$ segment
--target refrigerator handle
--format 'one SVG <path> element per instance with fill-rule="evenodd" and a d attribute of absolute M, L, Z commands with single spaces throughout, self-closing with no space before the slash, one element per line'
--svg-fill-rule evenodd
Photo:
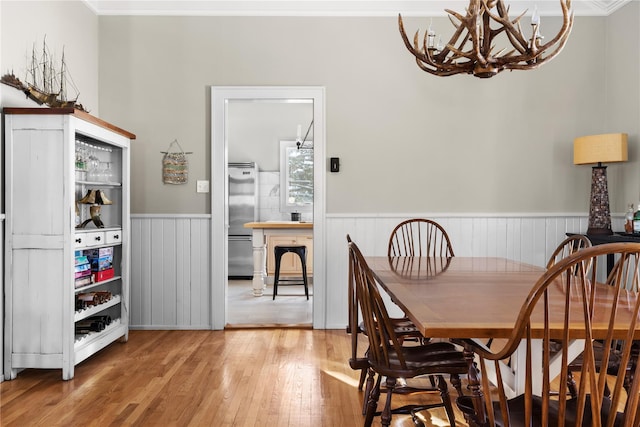
<path fill-rule="evenodd" d="M 250 241 L 252 240 L 252 236 L 250 235 L 229 235 L 228 238 L 229 241 Z"/>

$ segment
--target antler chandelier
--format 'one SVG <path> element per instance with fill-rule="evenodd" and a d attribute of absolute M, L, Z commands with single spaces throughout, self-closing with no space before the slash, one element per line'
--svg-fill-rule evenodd
<path fill-rule="evenodd" d="M 573 23 L 573 14 L 571 10 L 571 0 L 560 0 L 563 17 L 563 24 L 557 35 L 545 44 L 539 32 L 540 20 L 536 10 L 531 18 L 532 36 L 527 39 L 523 34 L 520 22 L 526 11 L 513 20 L 509 16 L 509 7 L 505 7 L 503 0 L 470 0 L 465 16 L 445 8 L 456 31 L 444 47 L 440 41 L 436 43 L 436 34 L 430 28 L 424 35 L 421 47 L 419 43 L 419 29 L 415 34 L 412 46 L 405 32 L 401 15 L 398 16 L 399 31 L 407 48 L 415 57 L 418 66 L 428 73 L 439 76 L 449 76 L 462 73 L 471 74 L 480 78 L 489 78 L 506 69 L 513 70 L 523 70 L 534 69 L 554 58 L 563 48 L 571 31 Z M 511 49 L 503 48 L 495 53 L 494 39 L 504 33 L 502 39 L 510 41 Z M 492 22 L 497 23 L 499 27 L 491 28 Z"/>

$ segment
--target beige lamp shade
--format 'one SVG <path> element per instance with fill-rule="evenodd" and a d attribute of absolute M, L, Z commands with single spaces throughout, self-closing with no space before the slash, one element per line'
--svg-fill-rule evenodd
<path fill-rule="evenodd" d="M 574 164 L 582 164 L 605 163 L 628 161 L 627 138 L 627 133 L 613 133 L 611 134 L 604 134 L 579 137 L 574 139 Z"/>

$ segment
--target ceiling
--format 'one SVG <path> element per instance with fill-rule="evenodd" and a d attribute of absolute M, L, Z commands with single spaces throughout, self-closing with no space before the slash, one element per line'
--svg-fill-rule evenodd
<path fill-rule="evenodd" d="M 182 15 L 207 16 L 396 16 L 399 12 L 406 16 L 445 16 L 444 8 L 463 11 L 469 1 L 447 0 L 84 0 L 97 15 L 154 15 L 177 16 Z M 607 16 L 631 0 L 572 0 L 575 16 Z M 535 4 L 541 16 L 561 15 L 559 0 L 540 0 L 536 1 L 520 0 L 505 0 L 505 3 L 511 6 L 511 14 L 515 16 L 526 10 L 532 10 Z"/>

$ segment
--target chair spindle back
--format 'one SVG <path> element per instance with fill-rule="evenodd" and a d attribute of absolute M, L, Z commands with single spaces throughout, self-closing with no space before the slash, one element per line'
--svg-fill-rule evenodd
<path fill-rule="evenodd" d="M 484 411 L 489 425 L 495 425 L 497 420 L 506 426 L 519 424 L 515 419 L 519 417 L 510 406 L 500 372 L 500 361 L 509 358 L 523 342 L 526 346 L 526 378 L 524 398 L 524 425 L 610 426 L 637 426 L 639 421 L 635 420 L 640 390 L 640 375 L 635 375 L 627 391 L 623 388 L 626 368 L 632 358 L 638 358 L 631 351 L 631 345 L 624 345 L 619 355 L 620 367 L 613 378 L 607 375 L 607 367 L 612 356 L 610 349 L 615 347 L 616 341 L 631 343 L 640 330 L 638 323 L 640 300 L 637 296 L 637 286 L 631 289 L 621 285 L 622 281 L 629 280 L 637 284 L 640 243 L 612 243 L 583 249 L 570 255 L 551 266 L 535 284 L 520 312 L 512 335 L 501 350 L 494 351 L 467 343 L 479 357 L 479 370 L 487 373 L 487 364 L 493 364 L 497 374 L 497 393 L 485 374 L 481 378 L 484 396 L 498 395 L 498 400 L 492 403 L 485 398 Z M 567 378 L 568 355 L 577 342 L 584 361 L 580 371 L 578 393 L 576 399 L 567 394 L 567 381 L 560 381 L 552 390 L 551 357 L 551 340 L 561 347 L 561 371 L 558 378 Z M 610 286 L 596 285 L 598 258 L 610 254 L 620 258 L 608 280 Z M 542 369 L 534 367 L 532 356 L 534 351 L 542 351 Z M 533 379 L 542 375 L 542 393 L 534 393 Z M 533 336 L 531 327 L 533 323 L 544 326 L 542 336 Z M 595 358 L 595 346 L 599 342 L 604 350 L 600 361 Z M 541 348 L 533 344 L 535 339 L 543 339 Z M 608 380 L 610 395 L 604 394 Z"/>
<path fill-rule="evenodd" d="M 409 256 L 432 257 L 451 257 L 455 255 L 448 235 L 442 226 L 433 220 L 417 218 L 404 221 L 397 225 L 391 233 L 388 245 L 388 256 Z"/>

